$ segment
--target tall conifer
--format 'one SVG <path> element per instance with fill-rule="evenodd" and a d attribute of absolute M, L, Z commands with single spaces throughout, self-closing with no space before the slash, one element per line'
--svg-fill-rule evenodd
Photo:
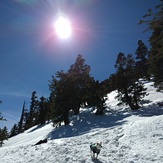
<path fill-rule="evenodd" d="M 140 20 L 140 24 L 144 23 L 147 24 L 147 28 L 145 31 L 151 30 L 152 32 L 152 34 L 149 39 L 151 47 L 150 50 L 149 54 L 149 58 L 148 62 L 150 67 L 151 72 L 154 76 L 154 80 L 156 87 L 157 85 L 160 90 L 163 90 L 163 0 L 160 0 L 160 4 L 156 6 L 156 12 L 154 12 L 150 9 L 149 8 L 148 13 L 143 16 L 143 20 Z"/>
<path fill-rule="evenodd" d="M 24 101 L 22 109 L 22 111 L 19 123 L 18 124 L 18 133 L 20 133 L 24 131 L 24 125 L 23 127 L 24 123 L 23 125 L 24 119 L 25 105 L 25 101 Z"/>

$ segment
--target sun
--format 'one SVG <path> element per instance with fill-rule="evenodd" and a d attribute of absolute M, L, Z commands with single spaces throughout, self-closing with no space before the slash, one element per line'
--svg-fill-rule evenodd
<path fill-rule="evenodd" d="M 58 36 L 63 39 L 69 38 L 71 35 L 72 29 L 71 28 L 71 24 L 69 20 L 63 17 L 60 17 L 56 20 L 55 25 L 55 31 Z"/>

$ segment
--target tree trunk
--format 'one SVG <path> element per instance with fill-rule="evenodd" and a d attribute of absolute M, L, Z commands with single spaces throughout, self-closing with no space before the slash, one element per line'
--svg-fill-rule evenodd
<path fill-rule="evenodd" d="M 129 102 L 128 105 L 130 106 L 131 110 L 138 110 L 139 108 L 139 106 L 137 105 L 135 105 L 131 102 Z"/>
<path fill-rule="evenodd" d="M 139 105 L 135 105 L 131 102 L 131 98 L 128 96 L 127 89 L 125 89 L 125 95 L 127 103 L 131 109 L 132 110 L 138 110 L 139 109 Z"/>
<path fill-rule="evenodd" d="M 64 124 L 67 125 L 70 123 L 69 120 L 69 110 L 66 110 L 64 113 L 63 121 L 64 119 Z"/>
<path fill-rule="evenodd" d="M 73 109 L 74 111 L 74 115 L 78 115 L 79 113 L 80 107 L 77 107 Z"/>

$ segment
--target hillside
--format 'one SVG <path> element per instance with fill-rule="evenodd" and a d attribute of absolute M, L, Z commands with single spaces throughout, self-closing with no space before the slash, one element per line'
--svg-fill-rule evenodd
<path fill-rule="evenodd" d="M 80 115 L 72 117 L 70 125 L 57 128 L 53 128 L 51 123 L 41 126 L 35 126 L 31 128 L 23 133 L 11 138 L 7 141 L 3 142 L 6 144 L 0 149 L 0 162 L 7 163 L 89 163 L 93 162 L 100 163 L 150 163 L 154 162 L 161 163 L 163 162 L 163 106 L 158 106 L 157 103 L 163 101 L 163 94 L 155 91 L 156 90 L 151 83 L 146 83 L 147 90 L 149 94 L 142 102 L 142 108 L 137 111 L 132 111 L 126 106 L 117 106 L 117 101 L 115 98 L 116 92 L 114 91 L 108 94 L 108 100 L 107 102 L 108 108 L 104 116 L 95 116 L 92 109 L 82 109 Z M 103 147 L 97 161 L 92 159 L 91 160 L 89 146 L 91 142 L 96 142 L 100 140 L 103 144 Z M 40 145 L 34 146 L 38 141 L 47 138 L 48 142 Z"/>

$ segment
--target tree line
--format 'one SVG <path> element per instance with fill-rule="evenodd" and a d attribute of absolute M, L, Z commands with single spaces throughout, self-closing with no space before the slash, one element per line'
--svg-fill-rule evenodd
<path fill-rule="evenodd" d="M 63 121 L 65 125 L 69 124 L 69 116 L 70 110 L 75 115 L 80 114 L 80 107 L 92 107 L 96 108 L 96 115 L 100 115 L 104 114 L 105 104 L 105 100 L 104 98 L 105 94 L 103 90 L 107 88 L 102 86 L 104 85 L 90 76 L 90 66 L 85 63 L 85 59 L 79 54 L 74 64 L 72 64 L 67 72 L 61 71 L 56 72 L 55 76 L 52 76 L 52 80 L 49 80 L 49 86 L 50 94 L 48 98 L 42 97 L 38 99 L 36 91 L 32 92 L 30 105 L 29 109 L 25 109 L 25 101 L 23 104 L 22 111 L 19 123 L 14 125 L 11 131 L 11 136 L 16 135 L 30 128 L 35 125 L 42 125 L 49 121 L 53 121 L 54 125 L 58 125 Z"/>
<path fill-rule="evenodd" d="M 146 30 L 151 30 L 152 34 L 149 40 L 150 44 L 150 48 L 149 50 L 142 40 L 138 40 L 138 46 L 134 54 L 125 54 L 122 52 L 119 53 L 115 62 L 115 73 L 111 74 L 108 79 L 100 82 L 90 75 L 91 67 L 85 63 L 85 60 L 80 53 L 76 59 L 75 63 L 71 65 L 67 72 L 62 71 L 57 71 L 53 77 L 49 81 L 49 86 L 50 94 L 48 98 L 42 97 L 38 98 L 36 91 L 33 91 L 31 97 L 31 101 L 29 109 L 26 109 L 25 102 L 23 103 L 21 116 L 18 124 L 15 124 L 11 130 L 9 137 L 16 135 L 26 130 L 35 125 L 42 125 L 47 122 L 52 121 L 54 125 L 59 126 L 63 121 L 65 125 L 69 124 L 69 113 L 76 115 L 80 113 L 80 107 L 94 107 L 96 110 L 96 115 L 103 115 L 105 111 L 105 102 L 106 98 L 104 98 L 108 93 L 114 90 L 117 90 L 117 94 L 116 98 L 119 100 L 119 104 L 126 104 L 133 110 L 140 109 L 140 102 L 147 94 L 143 83 L 141 79 L 151 80 L 151 76 L 155 84 L 159 91 L 163 90 L 163 29 L 163 0 L 160 0 L 161 4 L 156 6 L 157 12 L 153 13 L 151 9 L 149 9 L 147 14 L 143 16 L 143 20 L 141 20 L 139 24 L 146 23 L 148 27 Z"/>

